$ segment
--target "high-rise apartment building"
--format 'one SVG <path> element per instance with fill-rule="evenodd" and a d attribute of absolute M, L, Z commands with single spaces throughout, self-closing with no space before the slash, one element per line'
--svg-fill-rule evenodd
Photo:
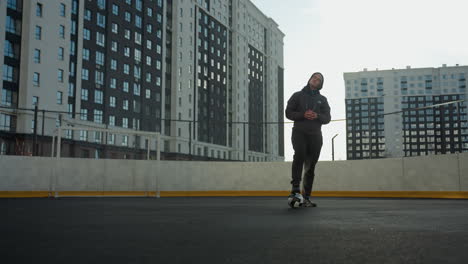
<path fill-rule="evenodd" d="M 7 0 L 0 2 L 0 54 L 2 77 L 0 101 L 0 131 L 4 134 L 30 134 L 35 126 L 33 112 L 17 108 L 32 108 L 36 105 L 41 109 L 66 113 L 65 117 L 86 126 L 158 132 L 163 135 L 163 152 L 227 160 L 267 161 L 284 160 L 283 137 L 283 34 L 273 20 L 267 17 L 248 0 L 49 0 Z M 79 143 L 89 142 L 128 147 L 143 144 L 137 139 L 112 134 L 105 140 L 101 132 L 77 131 L 66 131 L 66 137 Z M 38 129 L 50 136 L 61 121 L 56 112 L 45 112 L 44 126 L 38 122 Z M 14 151 L 7 141 L 3 135 L 2 143 L 3 153 Z"/>
<path fill-rule="evenodd" d="M 439 68 L 421 68 L 413 69 L 409 66 L 405 69 L 379 70 L 344 73 L 346 98 L 347 159 L 359 159 L 414 156 L 463 152 L 468 152 L 468 134 L 466 77 L 468 73 L 468 66 L 457 66 L 449 67 L 444 65 Z"/>

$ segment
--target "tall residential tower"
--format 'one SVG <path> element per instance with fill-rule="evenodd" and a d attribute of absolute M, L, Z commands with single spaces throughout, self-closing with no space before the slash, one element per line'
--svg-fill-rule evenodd
<path fill-rule="evenodd" d="M 100 0 L 7 0 L 0 4 L 0 55 L 2 67 L 0 125 L 2 153 L 15 153 L 17 142 L 14 135 L 30 135 L 35 125 L 33 112 L 19 108 L 33 108 L 36 104 L 39 109 L 68 113 L 65 117 L 84 126 L 158 132 L 163 135 L 163 151 L 167 153 L 219 159 L 258 161 L 284 160 L 283 137 L 283 34 L 273 20 L 265 15 L 248 0 Z M 67 131 L 66 137 L 79 146 L 73 150 L 75 156 L 89 156 L 77 153 L 80 145 L 101 144 L 123 147 L 142 145 L 137 138 L 113 135 L 105 140 L 103 134 L 84 131 Z M 39 121 L 37 129 L 49 137 L 62 120 L 56 112 L 45 112 L 44 129 Z"/>
<path fill-rule="evenodd" d="M 463 152 L 468 152 L 468 134 L 466 77 L 468 73 L 468 66 L 457 66 L 449 67 L 445 65 L 439 68 L 423 68 L 413 69 L 409 66 L 405 69 L 379 70 L 344 73 L 346 97 L 347 143 L 347 159 L 359 159 L 414 156 Z"/>

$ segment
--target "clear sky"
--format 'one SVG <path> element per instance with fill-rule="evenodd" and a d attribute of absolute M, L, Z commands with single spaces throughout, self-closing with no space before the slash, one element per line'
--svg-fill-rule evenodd
<path fill-rule="evenodd" d="M 446 0 L 442 1 L 428 0 L 260 0 L 251 0 L 262 12 L 277 22 L 281 31 L 286 35 L 284 41 L 285 91 L 285 103 L 293 93 L 303 87 L 312 73 L 318 70 L 324 74 L 325 81 L 322 93 L 327 97 L 332 109 L 332 119 L 345 119 L 345 92 L 343 73 L 361 71 L 365 68 L 370 70 L 398 68 L 440 67 L 444 64 L 451 65 L 468 65 L 468 0 Z M 339 134 L 335 139 L 335 160 L 346 160 L 345 122 L 332 122 L 322 128 L 324 142 L 320 160 L 332 160 L 331 139 L 335 134 Z M 285 125 L 285 160 L 291 161 L 293 153 L 290 140 L 292 124 Z"/>

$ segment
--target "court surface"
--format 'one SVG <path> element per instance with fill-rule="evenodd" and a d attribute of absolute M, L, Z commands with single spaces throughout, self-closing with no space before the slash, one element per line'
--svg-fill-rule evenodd
<path fill-rule="evenodd" d="M 174 198 L 70 198 L 49 199 L 45 198 L 0 199 L 1 216 L 0 221 L 2 263 L 207 263 L 357 263 L 468 263 L 468 200 L 348 198 L 316 198 L 317 208 L 289 209 L 285 197 L 180 197 Z"/>

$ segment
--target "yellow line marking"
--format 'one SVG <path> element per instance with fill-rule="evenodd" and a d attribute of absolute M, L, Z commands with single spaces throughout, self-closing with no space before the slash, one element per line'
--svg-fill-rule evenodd
<path fill-rule="evenodd" d="M 349 197 L 392 198 L 435 198 L 458 199 L 468 199 L 468 191 L 459 192 L 455 191 L 314 191 L 311 196 L 320 197 Z M 250 197 L 287 196 L 290 191 L 226 191 L 221 190 L 217 191 L 160 191 L 160 197 Z M 155 197 L 157 192 L 131 191 L 61 191 L 57 193 L 59 197 L 68 196 L 66 197 L 89 196 L 100 196 L 105 197 L 114 196 Z M 0 191 L 0 198 L 27 198 L 34 197 L 38 198 L 49 197 L 53 197 L 56 192 L 40 191 Z"/>

